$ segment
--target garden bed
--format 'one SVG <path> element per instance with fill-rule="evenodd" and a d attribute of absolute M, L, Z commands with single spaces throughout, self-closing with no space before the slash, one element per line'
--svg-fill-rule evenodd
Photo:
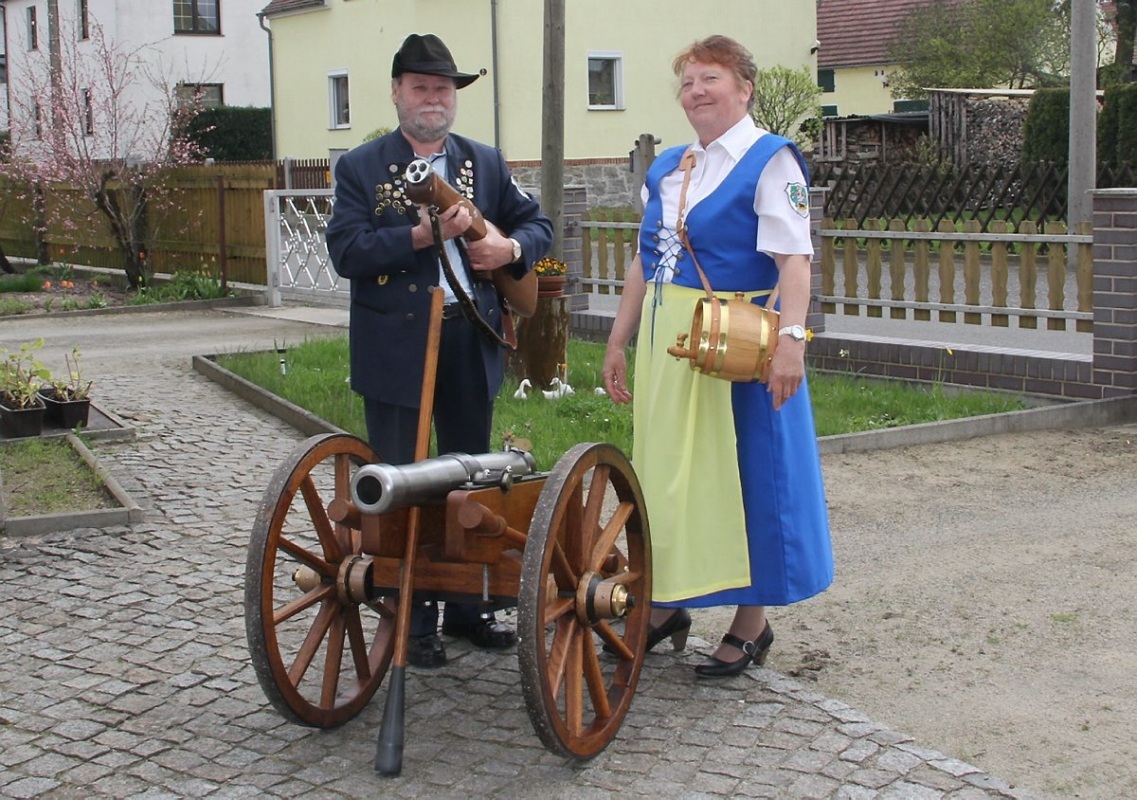
<path fill-rule="evenodd" d="M 143 510 L 107 471 L 78 437 L 68 432 L 60 439 L 53 439 L 50 443 L 59 443 L 71 451 L 66 454 L 53 453 L 30 459 L 0 459 L 0 463 L 9 462 L 11 466 L 0 472 L 0 532 L 8 536 L 29 536 L 81 528 L 98 528 L 142 522 Z M 33 440 L 0 441 L 0 455 L 4 448 L 17 448 Z M 53 504 L 53 498 L 61 493 L 66 497 L 62 505 Z M 71 508 L 76 505 L 81 507 L 77 510 L 55 510 L 59 508 Z M 29 503 L 28 497 L 41 498 Z M 43 513 L 36 513 L 42 504 Z"/>

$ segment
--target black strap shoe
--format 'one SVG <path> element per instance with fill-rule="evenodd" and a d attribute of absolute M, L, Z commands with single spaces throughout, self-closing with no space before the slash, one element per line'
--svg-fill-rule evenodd
<path fill-rule="evenodd" d="M 743 654 L 738 660 L 726 662 L 711 656 L 703 663 L 695 667 L 696 675 L 703 677 L 725 677 L 740 674 L 753 662 L 761 666 L 765 663 L 768 652 L 775 639 L 768 621 L 762 633 L 752 641 L 745 641 L 729 633 L 724 634 L 722 642 L 740 650 Z"/>

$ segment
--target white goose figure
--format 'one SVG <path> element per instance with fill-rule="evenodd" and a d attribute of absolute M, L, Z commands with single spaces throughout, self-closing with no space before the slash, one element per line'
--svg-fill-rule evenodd
<path fill-rule="evenodd" d="M 515 399 L 523 400 L 527 399 L 527 392 L 531 387 L 531 383 L 528 378 L 522 380 L 518 388 L 514 394 Z"/>
<path fill-rule="evenodd" d="M 568 363 L 560 364 L 560 379 L 558 388 L 560 393 L 559 396 L 574 395 L 575 391 L 568 382 Z"/>
<path fill-rule="evenodd" d="M 550 385 L 550 389 L 546 390 L 542 390 L 544 397 L 549 400 L 556 399 L 563 396 L 563 386 L 559 377 L 554 376 Z"/>

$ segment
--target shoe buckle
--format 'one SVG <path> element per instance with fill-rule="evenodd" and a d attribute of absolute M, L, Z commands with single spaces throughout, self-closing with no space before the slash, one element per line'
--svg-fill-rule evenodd
<path fill-rule="evenodd" d="M 752 641 L 745 641 L 741 649 L 744 654 L 748 656 L 753 656 L 757 650 L 757 639 Z"/>

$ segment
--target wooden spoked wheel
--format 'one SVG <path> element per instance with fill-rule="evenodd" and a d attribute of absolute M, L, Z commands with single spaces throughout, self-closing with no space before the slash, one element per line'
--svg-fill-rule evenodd
<path fill-rule="evenodd" d="M 611 444 L 580 444 L 564 454 L 546 480 L 532 517 L 523 557 L 518 600 L 519 660 L 523 692 L 533 726 L 547 748 L 565 756 L 588 759 L 603 750 L 614 738 L 630 706 L 643 663 L 650 604 L 650 537 L 641 489 L 627 457 Z M 602 652 L 606 643 L 613 655 Z"/>
<path fill-rule="evenodd" d="M 266 696 L 277 710 L 295 723 L 324 728 L 337 726 L 352 718 L 365 706 L 380 685 L 393 655 L 396 603 L 388 598 L 353 598 L 344 578 L 361 553 L 360 531 L 329 518 L 329 505 L 336 500 L 350 502 L 350 483 L 353 467 L 380 460 L 366 442 L 344 433 L 313 437 L 302 443 L 276 471 L 264 495 L 248 549 L 245 582 L 246 634 L 255 671 Z"/>

